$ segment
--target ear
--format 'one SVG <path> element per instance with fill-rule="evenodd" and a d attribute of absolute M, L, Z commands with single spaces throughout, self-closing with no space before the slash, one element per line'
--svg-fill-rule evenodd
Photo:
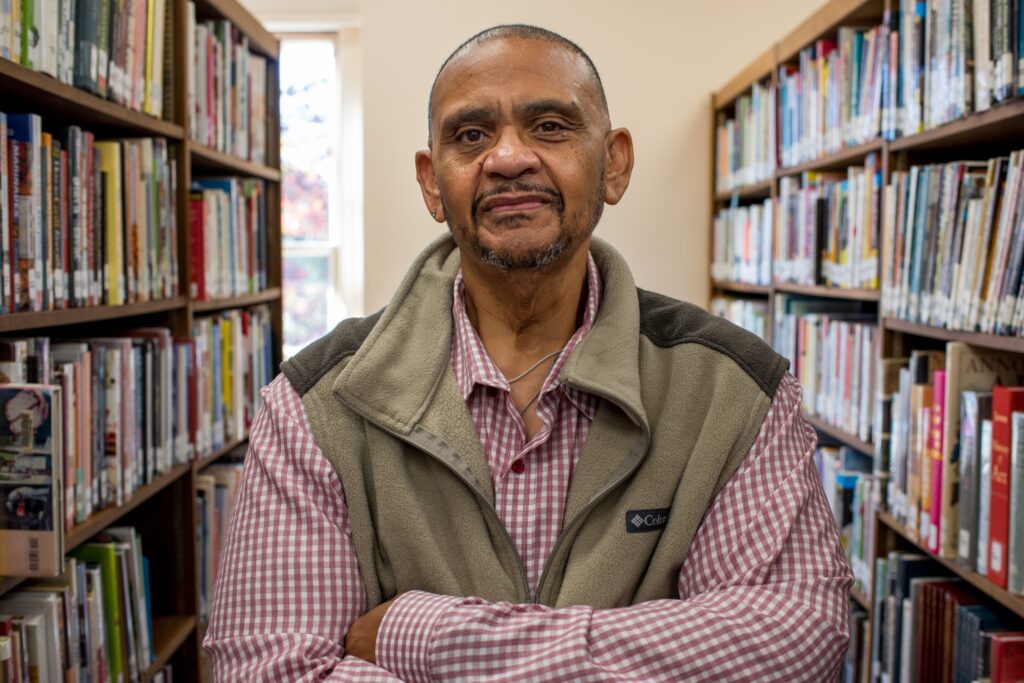
<path fill-rule="evenodd" d="M 415 156 L 415 165 L 417 178 L 426 207 L 436 221 L 440 223 L 445 222 L 445 216 L 439 188 L 436 181 L 433 162 L 430 149 L 418 151 Z"/>
<path fill-rule="evenodd" d="M 634 156 L 632 139 L 628 130 L 623 127 L 609 131 L 605 140 L 605 190 L 604 199 L 607 204 L 614 205 L 620 201 L 628 186 L 634 162 Z"/>

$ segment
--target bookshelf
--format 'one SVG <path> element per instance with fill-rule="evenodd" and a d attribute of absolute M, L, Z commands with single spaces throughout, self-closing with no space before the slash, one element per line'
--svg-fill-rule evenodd
<path fill-rule="evenodd" d="M 0 314 L 0 338 L 32 336 L 83 339 L 146 327 L 168 328 L 174 337 L 189 337 L 198 321 L 230 311 L 260 305 L 269 306 L 270 366 L 277 369 L 282 359 L 281 169 L 279 152 L 278 67 L 279 42 L 236 0 L 194 0 L 196 22 L 227 20 L 235 28 L 238 40 L 247 40 L 249 53 L 265 59 L 265 158 L 259 162 L 210 147 L 192 139 L 188 82 L 189 56 L 189 8 L 186 0 L 166 0 L 165 71 L 163 117 L 150 116 L 0 57 L 0 111 L 34 113 L 42 116 L 44 130 L 57 130 L 74 124 L 96 135 L 96 140 L 147 137 L 166 139 L 169 157 L 175 161 L 173 216 L 176 232 L 177 290 L 168 298 L 132 303 Z M 112 525 L 137 528 L 151 569 L 153 625 L 151 661 L 139 680 L 152 681 L 170 663 L 176 680 L 197 681 L 204 677 L 200 640 L 206 624 L 200 622 L 197 479 L 204 468 L 247 442 L 245 433 L 239 438 L 229 438 L 222 448 L 198 454 L 189 462 L 177 464 L 138 488 L 120 505 L 98 509 L 65 532 L 64 551 L 71 551 Z M 192 298 L 190 284 L 194 278 L 191 247 L 198 236 L 190 231 L 190 189 L 195 180 L 226 176 L 261 180 L 265 213 L 265 285 L 238 296 L 200 300 Z M 0 597 L 32 580 L 0 576 Z"/>
<path fill-rule="evenodd" d="M 977 112 L 907 135 L 885 130 L 884 113 L 878 136 L 787 166 L 782 159 L 782 96 L 776 103 L 776 144 L 770 178 L 738 185 L 734 190 L 718 190 L 723 175 L 720 126 L 727 119 L 738 119 L 740 97 L 751 97 L 753 87 L 771 85 L 778 94 L 787 68 L 796 69 L 802 49 L 836 38 L 841 26 L 869 27 L 886 25 L 890 13 L 901 5 L 891 0 L 831 0 L 752 62 L 711 97 L 712 184 L 710 194 L 712 263 L 716 263 L 716 218 L 720 211 L 759 204 L 767 199 L 778 209 L 782 181 L 817 172 L 845 172 L 848 167 L 863 165 L 872 154 L 881 173 L 881 190 L 878 197 L 877 230 L 879 288 L 855 289 L 785 283 L 774 273 L 768 286 L 737 282 L 720 276 L 710 278 L 712 305 L 723 311 L 723 300 L 752 302 L 767 309 L 766 339 L 771 343 L 776 324 L 776 303 L 780 297 L 793 296 L 841 305 L 860 301 L 862 314 L 878 330 L 871 361 L 905 355 L 912 349 L 944 349 L 947 342 L 963 342 L 979 349 L 1024 355 L 1024 337 L 943 328 L 893 317 L 885 312 L 883 254 L 886 247 L 882 232 L 890 205 L 886 190 L 895 174 L 913 165 L 949 163 L 966 159 L 984 161 L 1024 148 L 1024 96 L 1018 95 Z M 891 513 L 881 508 L 865 516 L 865 544 L 870 566 L 857 577 L 865 586 L 851 590 L 851 602 L 867 613 L 868 634 L 877 615 L 871 594 L 877 578 L 876 562 L 895 549 L 923 553 L 984 596 L 986 603 L 1018 617 L 1024 617 L 1024 596 L 1009 591 L 950 557 L 931 551 Z M 814 415 L 804 414 L 824 440 L 846 446 L 878 460 L 877 446 Z M 866 635 L 866 646 L 869 650 L 875 635 Z M 869 661 L 858 656 L 847 661 Z M 731 147 L 725 154 L 737 154 Z M 738 166 L 751 164 L 748 158 Z"/>

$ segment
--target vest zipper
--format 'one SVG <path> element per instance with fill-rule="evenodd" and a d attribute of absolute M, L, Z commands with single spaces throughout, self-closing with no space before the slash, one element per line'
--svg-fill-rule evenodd
<path fill-rule="evenodd" d="M 544 588 L 546 580 L 554 559 L 558 554 L 559 549 L 568 535 L 568 531 L 576 525 L 594 507 L 609 493 L 623 481 L 633 474 L 642 462 L 643 458 L 639 457 L 631 468 L 622 475 L 602 489 L 578 512 L 569 525 L 565 525 L 563 531 L 559 535 L 547 559 L 539 581 L 536 594 L 530 594 L 530 601 L 534 603 L 539 602 L 539 597 Z M 646 452 L 650 442 L 650 433 L 648 429 L 643 429 L 645 440 L 640 454 Z M 582 389 L 586 391 L 618 405 L 607 396 L 600 392 L 589 389 Z M 639 426 L 643 423 L 635 415 L 629 415 Z"/>
<path fill-rule="evenodd" d="M 493 505 L 481 491 L 464 475 L 452 467 L 443 459 L 424 446 L 384 425 L 372 418 L 360 412 L 356 411 L 374 425 L 398 439 L 422 451 L 442 464 L 459 478 L 470 489 L 483 505 L 492 520 L 501 531 L 513 553 L 519 570 L 521 584 L 528 602 L 535 602 L 526 577 L 525 565 L 515 544 Z"/>

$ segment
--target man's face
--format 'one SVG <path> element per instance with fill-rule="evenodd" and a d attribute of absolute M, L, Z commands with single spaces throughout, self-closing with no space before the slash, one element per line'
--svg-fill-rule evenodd
<path fill-rule="evenodd" d="M 478 45 L 451 62 L 438 79 L 433 98 L 432 148 L 417 156 L 417 170 L 428 206 L 437 201 L 463 254 L 502 269 L 539 268 L 570 258 L 587 239 L 600 218 L 606 196 L 604 180 L 608 118 L 599 100 L 593 77 L 582 60 L 566 48 L 541 40 L 513 38 L 491 40 Z"/>

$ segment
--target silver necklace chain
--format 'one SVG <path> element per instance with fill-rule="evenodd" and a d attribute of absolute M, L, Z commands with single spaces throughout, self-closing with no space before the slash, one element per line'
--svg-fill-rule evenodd
<path fill-rule="evenodd" d="M 547 360 L 560 354 L 565 350 L 565 345 L 563 347 L 544 356 L 537 361 L 527 369 L 513 378 L 507 379 L 508 384 L 510 385 L 524 378 L 534 371 L 543 363 Z M 522 418 L 530 407 L 537 401 L 543 389 L 543 384 L 541 387 L 527 403 L 518 411 L 520 417 Z"/>

